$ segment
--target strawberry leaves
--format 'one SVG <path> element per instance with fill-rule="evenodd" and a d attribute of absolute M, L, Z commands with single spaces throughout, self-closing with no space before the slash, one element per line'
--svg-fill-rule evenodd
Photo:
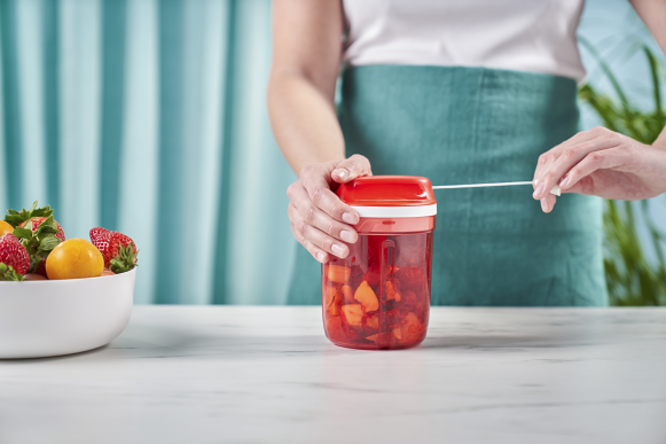
<path fill-rule="evenodd" d="M 3 263 L 0 263 L 0 281 L 24 281 L 24 277 L 20 274 L 15 271 L 12 266 L 9 266 Z"/>
<path fill-rule="evenodd" d="M 137 256 L 139 251 L 137 249 L 136 251 L 133 243 L 126 246 L 120 245 L 119 248 L 119 253 L 117 257 L 111 259 L 109 269 L 117 274 L 122 273 L 129 271 L 139 264 L 136 264 Z"/>
<path fill-rule="evenodd" d="M 15 227 L 13 233 L 21 242 L 30 256 L 31 260 L 30 272 L 35 272 L 39 263 L 43 261 L 48 255 L 61 241 L 55 234 L 59 231 L 53 216 L 49 215 L 39 226 L 33 233 L 33 227 L 31 219 L 22 227 Z"/>
<path fill-rule="evenodd" d="M 48 217 L 52 215 L 54 210 L 47 206 L 41 208 L 37 208 L 38 202 L 36 200 L 28 211 L 24 208 L 19 212 L 12 209 L 7 210 L 7 214 L 4 219 L 8 223 L 14 227 L 16 227 L 22 223 L 29 220 L 34 217 Z"/>

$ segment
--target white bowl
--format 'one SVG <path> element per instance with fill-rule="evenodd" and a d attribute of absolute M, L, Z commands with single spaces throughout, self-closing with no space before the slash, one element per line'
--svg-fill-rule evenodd
<path fill-rule="evenodd" d="M 133 297 L 136 274 L 136 268 L 132 271 L 116 275 L 84 279 L 18 282 L 0 282 L 0 359 L 31 358 L 55 356 L 81 352 L 97 348 L 107 344 L 116 338 L 128 324 L 133 303 Z"/>

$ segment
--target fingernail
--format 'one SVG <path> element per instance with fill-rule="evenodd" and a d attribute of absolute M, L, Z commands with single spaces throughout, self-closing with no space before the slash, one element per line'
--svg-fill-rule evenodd
<path fill-rule="evenodd" d="M 343 169 L 338 169 L 335 171 L 337 171 L 336 175 L 341 179 L 345 179 L 348 175 L 349 174 L 347 170 Z"/>
<path fill-rule="evenodd" d="M 340 233 L 340 238 L 344 241 L 349 243 L 353 243 L 354 241 L 354 237 L 352 232 L 346 230 L 342 230 Z"/>
<path fill-rule="evenodd" d="M 570 178 L 569 176 L 565 176 L 562 180 L 559 185 L 560 189 L 565 188 L 567 187 L 570 182 Z"/>
<path fill-rule="evenodd" d="M 540 200 L 542 211 L 547 212 L 547 200 L 548 199 L 544 198 Z"/>
<path fill-rule="evenodd" d="M 344 247 L 338 244 L 333 244 L 331 248 L 332 252 L 337 256 L 340 257 L 343 255 L 344 251 Z"/>
<path fill-rule="evenodd" d="M 355 224 L 357 223 L 357 219 L 355 215 L 351 213 L 347 212 L 345 212 L 342 216 L 343 221 L 349 224 Z"/>
<path fill-rule="evenodd" d="M 325 253 L 321 252 L 318 252 L 316 255 L 317 260 L 321 263 L 324 263 L 326 258 L 326 257 Z"/>
<path fill-rule="evenodd" d="M 544 183 L 540 183 L 537 187 L 532 196 L 536 198 L 539 194 L 540 196 L 544 189 Z"/>

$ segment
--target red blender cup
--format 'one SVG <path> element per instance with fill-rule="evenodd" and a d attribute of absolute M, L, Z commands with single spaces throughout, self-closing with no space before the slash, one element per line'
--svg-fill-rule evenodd
<path fill-rule="evenodd" d="M 335 258 L 322 266 L 322 289 L 324 326 L 327 337 L 336 345 L 357 349 L 398 349 L 412 347 L 422 342 L 425 337 L 429 318 L 432 253 L 432 241 L 437 209 L 431 183 L 427 178 L 408 176 L 375 176 L 358 178 L 339 186 L 337 193 L 341 200 L 354 208 L 361 218 L 355 228 L 359 234 L 359 241 L 349 246 L 350 254 L 344 259 Z"/>

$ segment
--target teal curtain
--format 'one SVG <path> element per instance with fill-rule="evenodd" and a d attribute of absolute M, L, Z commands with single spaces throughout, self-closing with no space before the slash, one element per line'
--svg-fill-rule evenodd
<path fill-rule="evenodd" d="M 135 303 L 248 304 L 283 304 L 294 249 L 286 213 L 286 188 L 294 178 L 272 139 L 265 108 L 265 87 L 270 61 L 270 1 L 257 0 L 0 0 L 0 209 L 26 207 L 35 200 L 51 205 L 67 236 L 88 238 L 88 229 L 99 225 L 131 235 L 140 247 L 140 262 Z"/>
<path fill-rule="evenodd" d="M 89 228 L 100 225 L 132 235 L 142 250 L 135 299 L 137 303 L 246 304 L 283 304 L 295 246 L 286 215 L 286 188 L 294 178 L 272 139 L 265 108 L 265 88 L 270 60 L 270 0 L 0 0 L 0 210 L 29 206 L 35 200 L 52 206 L 68 237 L 88 237 Z M 644 28 L 625 0 L 587 0 L 579 32 L 598 46 L 646 38 Z M 644 61 L 619 64 L 621 79 L 647 79 Z M 601 77 L 595 63 L 586 51 L 581 51 L 592 81 Z M 585 128 L 598 123 L 589 110 L 583 109 Z"/>

